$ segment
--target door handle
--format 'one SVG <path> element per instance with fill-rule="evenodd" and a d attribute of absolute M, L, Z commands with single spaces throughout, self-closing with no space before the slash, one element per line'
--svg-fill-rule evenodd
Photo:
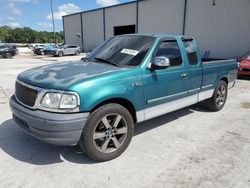
<path fill-rule="evenodd" d="M 181 73 L 181 77 L 185 79 L 188 78 L 188 74 L 187 73 L 183 73 L 182 75 Z"/>

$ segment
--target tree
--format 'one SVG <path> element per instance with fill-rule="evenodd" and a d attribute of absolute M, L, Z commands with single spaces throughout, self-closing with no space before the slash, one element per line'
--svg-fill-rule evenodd
<path fill-rule="evenodd" d="M 12 43 L 53 43 L 53 32 L 39 31 L 34 30 L 28 27 L 20 28 L 15 28 L 13 29 L 7 26 L 4 26 L 0 27 L 0 40 L 1 42 Z M 63 41 L 63 32 L 56 32 L 56 40 L 58 43 L 62 43 Z"/>

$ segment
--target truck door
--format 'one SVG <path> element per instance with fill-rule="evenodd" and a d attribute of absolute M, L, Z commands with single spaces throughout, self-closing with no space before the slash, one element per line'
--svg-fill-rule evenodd
<path fill-rule="evenodd" d="M 197 99 L 196 103 L 198 100 L 198 95 L 200 91 L 202 83 L 202 71 L 201 60 L 199 60 L 197 53 L 198 55 L 198 53 L 196 44 L 193 38 L 182 38 L 182 39 L 186 52 L 187 61 L 189 66 L 189 82 L 188 89 L 189 95 L 196 95 Z"/>
<path fill-rule="evenodd" d="M 162 40 L 159 45 L 154 54 L 153 58 L 157 56 L 164 56 L 170 59 L 170 65 L 168 68 L 159 70 L 152 70 L 146 69 L 144 73 L 144 88 L 145 108 L 144 113 L 145 119 L 149 119 L 166 113 L 180 108 L 188 105 L 189 101 L 187 97 L 188 93 L 188 80 L 189 74 L 187 66 L 183 59 L 183 53 L 180 49 L 178 44 L 183 42 L 180 39 L 179 43 L 176 39 L 170 39 Z"/>

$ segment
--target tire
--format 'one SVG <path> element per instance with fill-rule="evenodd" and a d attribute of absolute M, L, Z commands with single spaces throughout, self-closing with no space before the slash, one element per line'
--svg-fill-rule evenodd
<path fill-rule="evenodd" d="M 134 122 L 132 117 L 128 110 L 119 104 L 112 103 L 100 107 L 90 114 L 82 133 L 79 143 L 79 145 L 83 152 L 91 158 L 96 161 L 100 161 L 101 162 L 111 160 L 121 155 L 125 151 L 132 139 L 134 130 Z"/>
<path fill-rule="evenodd" d="M 213 96 L 205 102 L 207 108 L 213 111 L 219 111 L 224 107 L 227 97 L 227 89 L 228 89 L 226 81 L 220 80 L 217 86 L 214 91 Z"/>
<path fill-rule="evenodd" d="M 12 58 L 12 54 L 8 52 L 4 54 L 4 57 L 8 59 L 11 58 Z"/>
<path fill-rule="evenodd" d="M 61 52 L 58 52 L 58 56 L 61 57 L 64 55 L 63 52 L 59 51 Z"/>
<path fill-rule="evenodd" d="M 81 53 L 78 51 L 79 50 L 75 51 L 75 55 L 77 56 Z"/>

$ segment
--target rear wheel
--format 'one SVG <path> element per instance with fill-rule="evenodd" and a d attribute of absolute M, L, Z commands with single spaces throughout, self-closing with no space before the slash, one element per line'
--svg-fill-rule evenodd
<path fill-rule="evenodd" d="M 221 110 L 224 106 L 227 98 L 227 83 L 225 81 L 221 80 L 220 80 L 217 86 L 214 91 L 212 98 L 211 98 L 206 101 L 206 105 L 210 110 L 217 111 Z"/>
<path fill-rule="evenodd" d="M 4 57 L 7 58 L 12 58 L 12 54 L 8 52 L 6 53 L 5 53 Z"/>
<path fill-rule="evenodd" d="M 119 156 L 125 151 L 129 144 L 132 138 L 134 125 L 133 119 L 131 115 L 126 108 L 118 104 L 108 104 L 99 108 L 92 113 L 91 114 L 85 126 L 80 140 L 79 145 L 84 152 L 91 158 L 97 161 L 105 161 L 113 159 Z"/>
<path fill-rule="evenodd" d="M 63 52 L 59 51 L 61 52 L 58 52 L 58 56 L 61 57 L 64 55 Z"/>
<path fill-rule="evenodd" d="M 77 50 L 76 52 L 75 52 L 76 57 L 77 56 L 81 53 Z"/>

